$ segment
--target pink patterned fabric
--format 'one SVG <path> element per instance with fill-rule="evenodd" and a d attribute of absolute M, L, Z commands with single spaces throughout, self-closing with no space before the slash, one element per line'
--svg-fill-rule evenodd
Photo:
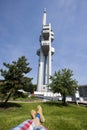
<path fill-rule="evenodd" d="M 48 129 L 41 125 L 39 128 L 37 128 L 32 120 L 27 120 L 25 121 L 19 125 L 11 129 L 12 130 L 48 130 Z"/>

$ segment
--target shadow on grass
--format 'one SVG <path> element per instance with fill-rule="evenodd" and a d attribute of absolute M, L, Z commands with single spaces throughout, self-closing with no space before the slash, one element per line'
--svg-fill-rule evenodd
<path fill-rule="evenodd" d="M 43 103 L 50 106 L 54 106 L 63 107 L 68 107 L 70 105 L 68 103 L 64 104 L 61 102 L 50 101 L 48 102 Z"/>
<path fill-rule="evenodd" d="M 1 104 L 0 102 L 0 108 L 4 108 L 7 109 L 5 108 L 16 107 L 21 107 L 21 105 L 17 103 L 13 103 L 9 102 L 6 104 L 5 105 L 3 101 Z"/>

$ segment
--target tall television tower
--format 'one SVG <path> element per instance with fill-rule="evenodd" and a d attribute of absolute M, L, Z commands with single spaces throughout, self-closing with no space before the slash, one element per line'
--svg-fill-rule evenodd
<path fill-rule="evenodd" d="M 38 73 L 37 82 L 37 91 L 42 92 L 48 92 L 49 90 L 47 86 L 50 82 L 50 81 L 49 77 L 51 76 L 52 64 L 52 55 L 53 55 L 55 51 L 51 44 L 54 39 L 54 34 L 51 28 L 51 24 L 49 23 L 48 25 L 46 22 L 46 9 L 44 9 L 43 18 L 42 29 L 41 34 L 39 39 L 40 43 L 40 49 L 37 50 L 37 54 L 39 57 Z"/>

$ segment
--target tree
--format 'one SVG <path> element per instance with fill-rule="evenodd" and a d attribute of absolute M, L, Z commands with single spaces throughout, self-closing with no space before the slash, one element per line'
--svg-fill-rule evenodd
<path fill-rule="evenodd" d="M 19 89 L 21 89 L 29 83 L 31 82 L 32 78 L 25 77 L 25 75 L 31 71 L 31 68 L 29 67 L 29 63 L 28 63 L 26 58 L 24 57 L 26 56 L 23 56 L 17 59 L 19 60 L 16 61 L 12 61 L 12 62 L 11 64 L 3 63 L 3 64 L 6 68 L 6 70 L 0 69 L 1 75 L 2 76 L 4 77 L 4 82 L 1 86 L 0 88 L 0 92 L 1 92 L 3 96 L 4 94 L 5 100 L 5 104 L 6 104 L 10 97 L 11 96 L 13 96 L 15 98 L 17 93 Z"/>
<path fill-rule="evenodd" d="M 59 71 L 54 73 L 54 75 L 50 77 L 51 81 L 51 83 L 49 85 L 51 90 L 55 93 L 61 93 L 62 99 L 63 104 L 66 104 L 66 96 L 73 95 L 74 95 L 78 86 L 77 81 L 71 77 L 73 77 L 73 71 L 72 71 L 69 69 L 65 69 L 67 68 L 60 70 Z"/>
<path fill-rule="evenodd" d="M 34 92 L 36 88 L 36 85 L 35 85 L 30 82 L 29 81 L 26 85 L 26 88 L 24 85 L 23 90 L 31 93 L 35 93 Z"/>

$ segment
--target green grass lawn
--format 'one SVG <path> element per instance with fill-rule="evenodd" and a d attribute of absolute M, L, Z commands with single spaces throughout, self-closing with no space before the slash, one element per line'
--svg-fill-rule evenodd
<path fill-rule="evenodd" d="M 50 130 L 87 130 L 87 107 L 83 106 L 72 105 L 64 106 L 60 105 L 62 104 L 49 102 L 43 103 L 39 103 L 39 102 L 37 103 L 19 103 L 12 105 L 14 104 L 10 104 L 10 107 L 9 107 L 5 109 L 4 108 L 0 108 L 0 130 L 11 130 L 9 129 L 15 126 L 28 119 L 31 119 L 30 112 L 32 109 L 36 109 L 37 104 L 42 106 L 44 115 L 46 119 L 46 122 L 42 124 L 44 125 Z"/>

